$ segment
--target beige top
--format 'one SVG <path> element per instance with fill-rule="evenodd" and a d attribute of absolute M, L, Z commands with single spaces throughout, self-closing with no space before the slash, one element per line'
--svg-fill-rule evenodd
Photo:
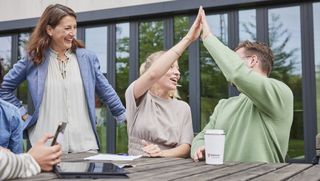
<path fill-rule="evenodd" d="M 69 58 L 65 67 L 65 77 L 64 79 L 61 73 L 61 68 L 57 59 L 57 54 L 51 49 L 50 54 L 48 69 L 43 97 L 40 107 L 38 120 L 35 126 L 28 130 L 30 139 L 32 145 L 47 132 L 54 134 L 60 121 L 68 122 L 67 124 L 61 146 L 63 153 L 74 152 L 80 152 L 92 150 L 97 150 L 98 148 L 97 142 L 91 125 L 82 80 L 79 67 L 77 60 L 76 55 L 70 51 L 68 51 L 64 54 Z M 47 144 L 51 144 L 50 140 Z"/>
<path fill-rule="evenodd" d="M 17 178 L 21 178 L 33 176 L 41 172 L 41 168 L 31 155 L 26 153 L 22 154 L 14 154 L 10 152 L 6 151 L 5 151 L 0 148 L 0 180 L 12 179 Z"/>
<path fill-rule="evenodd" d="M 168 149 L 176 147 L 182 144 L 191 144 L 193 139 L 193 132 L 191 111 L 189 105 L 182 101 L 175 99 L 163 99 L 153 95 L 148 92 L 141 98 L 141 102 L 138 107 L 133 93 L 134 81 L 127 89 L 125 94 L 126 100 L 126 109 L 128 136 L 129 139 L 128 150 L 129 155 L 143 155 L 144 153 L 142 150 L 143 146 L 141 140 L 143 139 L 151 143 L 157 144 L 162 149 Z"/>

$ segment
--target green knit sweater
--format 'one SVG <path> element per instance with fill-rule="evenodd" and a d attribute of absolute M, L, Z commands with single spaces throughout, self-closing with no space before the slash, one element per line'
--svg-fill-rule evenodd
<path fill-rule="evenodd" d="M 223 129 L 226 133 L 224 159 L 226 161 L 234 161 L 251 162 L 255 161 L 268 162 L 284 162 L 288 147 L 289 136 L 293 118 L 293 97 L 292 92 L 288 86 L 279 81 L 262 75 L 247 67 L 236 53 L 225 46 L 214 36 L 210 35 L 203 41 L 205 46 L 223 73 L 227 80 L 235 84 L 241 93 L 239 96 L 229 98 L 220 100 L 213 113 L 210 118 L 209 122 L 203 130 L 197 135 L 193 141 L 191 151 L 191 158 L 199 147 L 204 145 L 204 134 L 207 129 Z"/>

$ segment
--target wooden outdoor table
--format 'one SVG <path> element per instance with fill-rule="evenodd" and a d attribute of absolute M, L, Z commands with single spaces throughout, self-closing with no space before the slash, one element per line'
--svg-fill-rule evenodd
<path fill-rule="evenodd" d="M 126 163 L 135 166 L 130 168 L 125 168 L 128 178 L 122 179 L 117 179 L 113 178 L 109 179 L 95 179 L 98 180 L 150 180 L 154 181 L 159 180 L 188 180 L 192 181 L 209 180 L 263 180 L 269 181 L 284 180 L 293 180 L 300 181 L 304 180 L 309 181 L 316 180 L 320 180 L 320 165 L 291 163 L 293 164 L 285 163 L 251 163 L 231 162 L 227 162 L 222 165 L 206 165 L 204 161 L 200 162 L 193 162 L 192 159 L 168 158 L 140 158 L 132 161 L 120 162 L 111 161 L 116 164 L 122 164 Z M 57 178 L 55 174 L 51 172 L 45 172 L 36 176 L 20 180 L 30 180 L 34 181 L 41 180 L 62 180 Z M 72 154 L 64 155 L 62 159 L 64 161 L 83 161 L 83 158 L 93 155 L 89 153 L 80 153 L 78 154 Z M 84 181 L 89 179 L 80 179 Z M 73 180 L 79 180 L 78 178 Z"/>

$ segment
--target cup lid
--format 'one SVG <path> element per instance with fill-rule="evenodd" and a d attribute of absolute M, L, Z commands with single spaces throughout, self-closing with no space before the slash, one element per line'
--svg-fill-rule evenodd
<path fill-rule="evenodd" d="M 207 130 L 206 130 L 205 134 L 225 134 L 224 131 L 225 130 L 217 129 L 209 129 Z"/>

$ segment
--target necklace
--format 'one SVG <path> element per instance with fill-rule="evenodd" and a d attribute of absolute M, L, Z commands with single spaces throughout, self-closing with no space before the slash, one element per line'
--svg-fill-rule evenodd
<path fill-rule="evenodd" d="M 66 79 L 66 72 L 67 64 L 69 59 L 68 57 L 65 59 L 64 60 L 58 57 L 57 56 L 59 70 L 63 79 Z"/>

